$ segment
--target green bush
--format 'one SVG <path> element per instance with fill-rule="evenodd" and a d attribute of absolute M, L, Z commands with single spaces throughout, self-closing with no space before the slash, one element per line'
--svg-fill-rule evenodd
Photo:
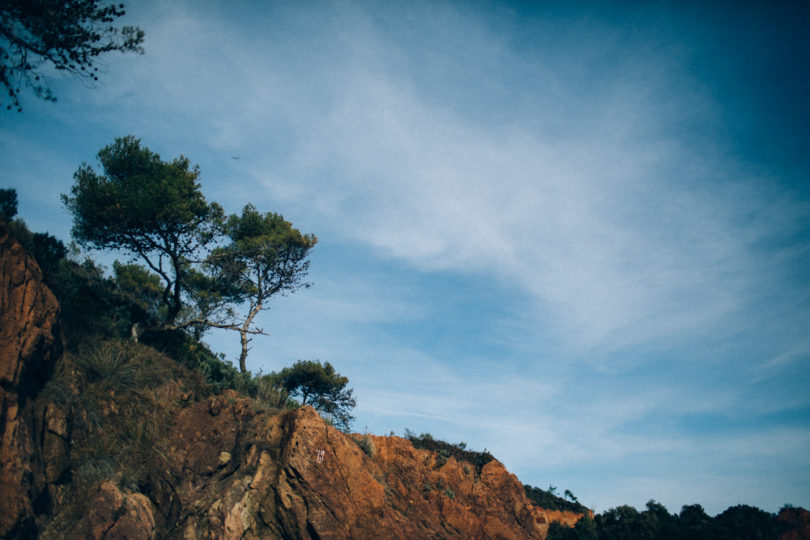
<path fill-rule="evenodd" d="M 587 513 L 577 522 L 574 527 L 570 527 L 557 522 L 550 523 L 546 540 L 598 540 L 599 536 L 594 522 Z"/>
<path fill-rule="evenodd" d="M 214 353 L 203 343 L 195 339 L 182 330 L 149 330 L 142 336 L 141 341 L 170 357 L 180 364 L 187 368 L 200 373 L 216 393 L 228 388 L 235 389 L 238 383 L 239 372 L 233 365 Z"/>
<path fill-rule="evenodd" d="M 300 398 L 301 405 L 310 405 L 318 411 L 331 423 L 344 432 L 348 432 L 354 417 L 349 413 L 356 405 L 352 388 L 347 388 L 348 378 L 339 374 L 329 362 L 323 364 L 319 361 L 298 361 L 292 366 L 284 369 L 275 376 L 281 386 L 291 397 Z"/>

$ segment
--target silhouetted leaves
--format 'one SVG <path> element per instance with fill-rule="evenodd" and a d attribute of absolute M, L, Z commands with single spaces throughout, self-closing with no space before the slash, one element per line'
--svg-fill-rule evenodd
<path fill-rule="evenodd" d="M 170 162 L 162 162 L 159 155 L 142 146 L 138 138 L 127 136 L 102 149 L 98 155 L 104 174 L 99 174 L 84 163 L 74 175 L 76 181 L 69 195 L 62 195 L 63 202 L 73 214 L 72 235 L 81 245 L 96 249 L 121 249 L 145 263 L 149 270 L 160 277 L 163 283 L 161 298 L 165 326 L 174 325 L 184 306 L 184 295 L 190 288 L 191 262 L 201 257 L 200 251 L 213 242 L 221 226 L 222 210 L 216 203 L 208 203 L 200 191 L 198 167 L 190 167 L 189 160 L 181 156 Z"/>
<path fill-rule="evenodd" d="M 41 70 L 46 64 L 90 82 L 98 80 L 97 56 L 112 51 L 143 53 L 144 32 L 139 28 L 131 26 L 115 27 L 112 23 L 125 14 L 124 5 L 96 0 L 3 0 L 0 4 L 0 84 L 5 88 L 7 97 L 1 103 L 8 109 L 22 110 L 20 95 L 22 88 L 29 88 L 36 96 L 49 101 L 57 100 L 44 81 Z"/>

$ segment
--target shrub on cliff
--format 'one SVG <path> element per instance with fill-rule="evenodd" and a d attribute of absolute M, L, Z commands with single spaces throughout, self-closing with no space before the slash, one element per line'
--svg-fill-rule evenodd
<path fill-rule="evenodd" d="M 321 413 L 337 427 L 342 430 L 347 431 L 350 427 L 353 417 L 349 412 L 356 406 L 356 400 L 352 397 L 353 389 L 347 388 L 348 378 L 337 373 L 329 362 L 322 364 L 318 361 L 298 361 L 293 366 L 283 369 L 277 376 L 280 384 L 292 397 L 301 399 L 301 405 L 310 405 Z"/>

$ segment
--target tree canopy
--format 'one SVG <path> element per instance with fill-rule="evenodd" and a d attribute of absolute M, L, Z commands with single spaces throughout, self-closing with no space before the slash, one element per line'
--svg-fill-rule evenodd
<path fill-rule="evenodd" d="M 201 257 L 200 251 L 213 242 L 223 219 L 223 213 L 219 204 L 207 202 L 200 189 L 198 167 L 191 167 L 188 159 L 181 156 L 170 162 L 161 160 L 159 155 L 140 145 L 140 140 L 131 135 L 117 139 L 97 154 L 104 173 L 100 174 L 84 162 L 74 175 L 76 181 L 69 195 L 62 195 L 63 201 L 73 215 L 72 236 L 83 246 L 98 249 L 121 249 L 139 259 L 163 280 L 162 304 L 165 308 L 163 324 L 174 326 L 183 308 L 183 292 L 190 287 L 191 265 Z"/>
<path fill-rule="evenodd" d="M 83 246 L 93 249 L 123 250 L 141 264 L 115 264 L 116 279 L 122 291 L 129 295 L 142 314 L 134 323 L 151 325 L 166 329 L 185 329 L 198 339 L 211 327 L 239 331 L 241 339 L 240 370 L 245 373 L 250 336 L 265 333 L 253 324 L 258 313 L 269 308 L 267 300 L 276 295 L 285 295 L 310 285 L 305 279 L 309 267 L 308 254 L 318 241 L 314 235 L 303 234 L 277 213 L 262 213 L 249 203 L 240 213 L 226 218 L 220 205 L 205 200 L 199 181 L 200 171 L 183 156 L 167 161 L 141 144 L 133 135 L 117 139 L 98 153 L 101 173 L 84 162 L 74 175 L 75 182 L 69 194 L 61 196 L 73 216 L 72 236 Z M 132 335 L 137 339 L 138 329 L 133 326 Z"/>
<path fill-rule="evenodd" d="M 0 220 L 8 222 L 16 216 L 18 203 L 16 190 L 12 189 L 0 189 Z"/>
<path fill-rule="evenodd" d="M 340 375 L 329 362 L 322 364 L 318 361 L 298 361 L 292 366 L 284 369 L 278 374 L 282 387 L 293 397 L 300 397 L 302 405 L 310 405 L 331 420 L 337 427 L 346 430 L 350 427 L 353 417 L 350 412 L 356 404 L 352 389 L 347 389 L 348 378 Z"/>
<path fill-rule="evenodd" d="M 58 71 L 66 72 L 85 80 L 94 81 L 98 80 L 97 56 L 112 51 L 143 53 L 144 32 L 140 28 L 132 26 L 114 27 L 113 22 L 125 14 L 124 4 L 94 0 L 3 0 L 0 4 L 0 82 L 8 94 L 3 103 L 8 110 L 15 108 L 22 112 L 20 96 L 23 87 L 30 89 L 36 96 L 49 101 L 57 100 L 45 81 L 44 67 L 50 65 Z"/>
<path fill-rule="evenodd" d="M 309 267 L 308 254 L 317 242 L 317 238 L 310 234 L 303 234 L 277 213 L 260 214 L 253 205 L 249 204 L 243 208 L 241 215 L 230 215 L 225 225 L 225 231 L 231 242 L 227 246 L 215 249 L 208 259 L 209 267 L 214 268 L 221 280 L 232 285 L 238 290 L 239 301 L 245 305 L 247 313 L 240 327 L 241 343 L 240 368 L 244 373 L 252 322 L 258 313 L 268 308 L 266 301 L 273 296 L 289 294 L 302 287 L 309 287 L 310 283 L 304 282 Z"/>

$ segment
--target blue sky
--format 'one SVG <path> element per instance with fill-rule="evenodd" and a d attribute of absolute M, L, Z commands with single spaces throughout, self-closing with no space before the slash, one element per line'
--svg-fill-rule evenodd
<path fill-rule="evenodd" d="M 273 371 L 302 358 L 328 361 L 350 378 L 358 399 L 355 430 L 383 434 L 411 429 L 492 452 L 525 483 L 569 489 L 595 510 L 656 499 L 676 513 L 683 504 L 701 503 L 711 514 L 744 502 L 774 512 L 786 503 L 810 507 L 810 33 L 807 3 L 674 3 L 360 2 L 131 2 L 127 21 L 146 30 L 145 55 L 108 55 L 100 83 L 93 85 L 51 75 L 57 105 L 23 95 L 25 112 L 0 115 L 1 184 L 18 189 L 21 215 L 32 228 L 69 240 L 70 218 L 58 198 L 69 190 L 75 170 L 118 136 L 134 134 L 166 160 L 182 154 L 201 166 L 203 192 L 233 213 L 249 202 L 266 211 L 276 211 L 320 240 L 312 256 L 312 288 L 276 302 L 260 322 L 272 335 L 257 339 L 247 362 L 253 370 Z M 238 336 L 212 333 L 209 344 L 236 359 Z"/>

